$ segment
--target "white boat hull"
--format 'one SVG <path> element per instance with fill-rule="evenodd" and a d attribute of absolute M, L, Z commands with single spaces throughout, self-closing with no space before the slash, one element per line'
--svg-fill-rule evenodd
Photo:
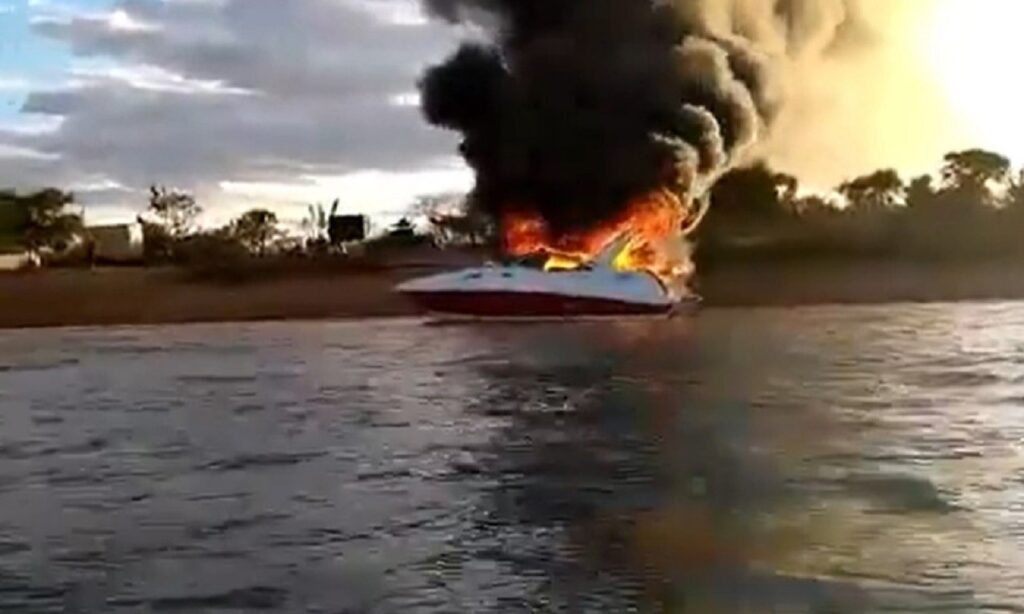
<path fill-rule="evenodd" d="M 576 318 L 640 316 L 667 316 L 677 311 L 681 305 L 696 305 L 695 296 L 681 300 L 673 296 L 655 277 L 642 272 L 619 272 L 603 268 L 556 272 L 546 272 L 518 266 L 492 266 L 469 269 L 419 279 L 400 285 L 398 291 L 409 298 L 425 312 L 474 318 L 501 319 Z"/>

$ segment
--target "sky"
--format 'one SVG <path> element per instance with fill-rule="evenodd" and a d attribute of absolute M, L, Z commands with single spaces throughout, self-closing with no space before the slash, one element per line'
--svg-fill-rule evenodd
<path fill-rule="evenodd" d="M 418 111 L 414 85 L 423 68 L 442 59 L 467 33 L 423 18 L 414 0 L 0 0 L 0 185 L 22 187 L 57 185 L 73 189 L 93 222 L 131 219 L 145 207 L 147 187 L 155 183 L 193 191 L 207 208 L 207 222 L 216 225 L 253 206 L 270 206 L 287 219 L 301 218 L 309 203 L 341 199 L 342 210 L 397 217 L 420 194 L 468 190 L 472 177 L 456 155 L 456 137 L 425 125 Z"/>
<path fill-rule="evenodd" d="M 272 207 L 283 220 L 299 221 L 310 203 L 340 200 L 342 212 L 368 212 L 384 222 L 399 217 L 418 195 L 469 190 L 473 178 L 457 155 L 457 136 L 428 126 L 418 111 L 414 88 L 425 67 L 440 61 L 473 32 L 423 17 L 417 0 L 0 0 L 0 185 L 26 189 L 52 185 L 74 190 L 91 223 L 131 220 L 144 208 L 150 184 L 193 191 L 207 210 L 206 224 L 221 224 L 250 207 Z M 890 165 L 906 175 L 936 168 L 949 148 L 978 145 L 1006 153 L 1020 164 L 1024 159 L 1024 87 L 1011 74 L 1012 59 L 1024 53 L 1024 40 L 1017 31 L 1024 18 L 1022 0 L 858 0 L 878 21 L 876 50 L 793 73 L 798 87 L 763 150 L 771 162 L 814 188 L 826 188 L 852 174 Z"/>

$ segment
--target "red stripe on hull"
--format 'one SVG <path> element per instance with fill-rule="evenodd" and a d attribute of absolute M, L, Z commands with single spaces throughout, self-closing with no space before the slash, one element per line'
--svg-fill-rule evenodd
<path fill-rule="evenodd" d="M 447 292 L 410 292 L 406 294 L 423 309 L 429 311 L 478 317 L 562 317 L 666 314 L 672 310 L 673 304 L 651 304 L 633 303 L 616 300 L 590 297 L 578 297 L 554 294 L 515 292 L 468 292 L 451 291 Z"/>

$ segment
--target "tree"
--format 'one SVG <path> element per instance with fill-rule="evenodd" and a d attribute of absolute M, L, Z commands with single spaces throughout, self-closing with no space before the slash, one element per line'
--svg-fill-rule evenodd
<path fill-rule="evenodd" d="M 773 181 L 779 205 L 786 209 L 794 210 L 798 199 L 797 195 L 799 191 L 799 180 L 794 176 L 786 173 L 776 172 L 773 177 Z"/>
<path fill-rule="evenodd" d="M 330 226 L 330 220 L 335 216 L 340 203 L 339 199 L 335 199 L 332 203 L 329 210 L 319 203 L 308 205 L 308 216 L 303 220 L 302 225 L 309 236 L 310 243 L 326 245 L 329 240 Z"/>
<path fill-rule="evenodd" d="M 465 211 L 466 207 L 466 198 L 464 194 L 455 192 L 445 192 L 434 194 L 427 194 L 418 196 L 409 208 L 409 212 L 412 216 L 428 218 L 440 214 L 450 214 Z"/>
<path fill-rule="evenodd" d="M 971 204 L 992 204 L 992 188 L 1007 181 L 1010 169 L 1010 163 L 1006 156 L 980 149 L 973 149 L 946 154 L 942 174 L 944 187 L 964 199 L 970 199 Z"/>
<path fill-rule="evenodd" d="M 150 192 L 149 210 L 156 215 L 165 229 L 172 239 L 179 240 L 183 238 L 195 228 L 196 221 L 202 210 L 193 196 L 185 192 L 176 190 L 169 190 L 162 186 L 152 186 Z"/>
<path fill-rule="evenodd" d="M 892 209 L 898 202 L 904 190 L 903 182 L 896 171 L 891 169 L 884 169 L 852 180 L 842 184 L 838 190 L 849 202 L 854 211 L 886 211 Z"/>
<path fill-rule="evenodd" d="M 811 194 L 806 196 L 795 199 L 793 209 L 796 214 L 801 217 L 819 217 L 832 215 L 838 213 L 840 210 L 836 204 L 823 196 Z"/>
<path fill-rule="evenodd" d="M 936 193 L 932 185 L 932 178 L 928 175 L 921 175 L 911 180 L 907 186 L 906 191 L 906 205 L 912 210 L 920 210 L 924 207 L 934 204 Z"/>
<path fill-rule="evenodd" d="M 774 171 L 762 161 L 752 166 L 733 170 L 722 177 L 713 188 L 712 199 L 712 218 L 725 218 L 768 219 L 777 217 L 791 209 L 800 188 L 797 179 L 790 175 Z"/>
<path fill-rule="evenodd" d="M 440 244 L 464 244 L 472 246 L 479 246 L 487 244 L 494 236 L 494 226 L 484 214 L 474 211 L 470 211 L 462 214 L 441 214 L 429 218 L 431 231 Z"/>
<path fill-rule="evenodd" d="M 1024 169 L 1018 172 L 1016 177 L 1010 180 L 1005 199 L 1005 203 L 1008 210 L 1020 214 L 1024 214 Z"/>
<path fill-rule="evenodd" d="M 271 243 L 280 233 L 277 227 L 278 221 L 276 214 L 266 209 L 253 209 L 243 214 L 230 224 L 230 234 L 251 252 L 263 257 Z"/>
<path fill-rule="evenodd" d="M 395 238 L 410 238 L 415 236 L 415 226 L 408 218 L 403 217 L 394 224 L 392 226 L 388 233 L 389 236 Z"/>
<path fill-rule="evenodd" d="M 470 206 L 464 195 L 457 193 L 442 193 L 442 194 L 419 196 L 409 211 L 417 217 L 425 218 L 429 224 L 431 233 L 438 244 L 460 244 L 477 246 L 486 244 L 494 235 L 494 225 L 486 214 Z"/>
<path fill-rule="evenodd" d="M 27 211 L 16 193 L 11 190 L 2 190 L 0 194 L 0 252 L 11 250 L 23 250 L 22 236 L 27 219 Z"/>
<path fill-rule="evenodd" d="M 52 188 L 48 188 L 22 196 L 10 192 L 0 195 L 0 204 L 8 209 L 13 231 L 20 244 L 30 252 L 37 255 L 44 250 L 63 250 L 85 232 L 81 215 L 69 212 L 68 207 L 75 201 L 72 193 Z"/>

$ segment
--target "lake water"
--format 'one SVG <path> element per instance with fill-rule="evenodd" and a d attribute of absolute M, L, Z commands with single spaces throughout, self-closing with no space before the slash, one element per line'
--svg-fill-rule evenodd
<path fill-rule="evenodd" d="M 520 325 L 437 325 L 401 320 L 0 332 L 0 611 L 23 612 L 663 612 L 1024 612 L 1024 303 L 703 311 L 695 317 L 664 321 Z"/>

